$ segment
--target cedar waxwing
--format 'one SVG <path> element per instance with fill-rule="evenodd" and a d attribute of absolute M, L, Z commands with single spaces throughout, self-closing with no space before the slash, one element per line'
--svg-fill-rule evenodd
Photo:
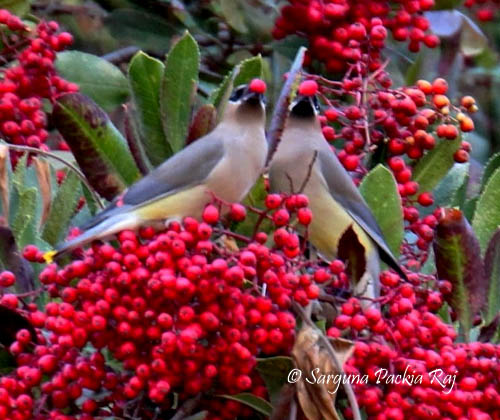
<path fill-rule="evenodd" d="M 213 131 L 185 147 L 124 192 L 108 207 L 94 217 L 82 228 L 86 230 L 79 236 L 65 243 L 54 251 L 45 254 L 45 259 L 49 262 L 59 255 L 97 239 L 108 237 L 122 230 L 136 229 L 141 226 L 167 220 L 180 220 L 188 215 L 200 219 L 205 206 L 212 201 L 214 196 L 228 202 L 237 202 L 244 198 L 263 171 L 268 149 L 265 132 L 264 82 L 256 79 L 246 86 L 241 86 L 235 89 L 224 109 L 222 119 Z"/>
<path fill-rule="evenodd" d="M 279 144 L 270 164 L 269 175 L 271 191 L 279 193 L 295 193 L 302 192 L 309 197 L 309 206 L 313 214 L 312 222 L 309 226 L 308 237 L 311 243 L 324 258 L 331 260 L 337 257 L 339 240 L 351 226 L 364 250 L 365 270 L 355 286 L 354 291 L 365 296 L 377 296 L 379 291 L 380 258 L 400 274 L 406 277 L 385 241 L 382 233 L 374 217 L 354 183 L 323 136 L 320 123 L 317 117 L 318 107 L 316 96 L 298 96 L 293 103 Z M 303 186 L 303 191 L 297 191 Z"/>

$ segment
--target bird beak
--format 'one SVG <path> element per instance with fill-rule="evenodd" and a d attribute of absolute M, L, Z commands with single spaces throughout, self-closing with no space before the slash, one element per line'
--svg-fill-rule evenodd
<path fill-rule="evenodd" d="M 259 105 L 257 104 L 264 105 L 265 103 L 265 98 L 263 94 L 250 91 L 247 91 L 244 95 L 242 99 L 242 101 L 248 104 L 255 105 Z"/>

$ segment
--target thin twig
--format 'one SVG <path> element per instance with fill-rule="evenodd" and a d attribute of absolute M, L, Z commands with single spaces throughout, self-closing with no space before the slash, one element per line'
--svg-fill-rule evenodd
<path fill-rule="evenodd" d="M 299 315 L 304 323 L 317 331 L 321 342 L 322 342 L 331 358 L 335 368 L 341 375 L 345 375 L 343 368 L 331 344 L 327 338 L 309 317 L 301 306 L 295 302 L 293 302 L 293 308 Z M 352 410 L 353 420 L 362 420 L 360 410 L 352 387 L 349 381 L 343 381 L 343 386 L 350 404 Z"/>
<path fill-rule="evenodd" d="M 50 152 L 45 151 L 35 148 L 27 146 L 14 145 L 7 143 L 2 143 L 10 149 L 23 152 L 27 152 L 31 153 L 38 154 L 51 158 L 60 162 L 67 166 L 71 170 L 79 177 L 81 181 L 88 189 L 97 205 L 101 209 L 105 208 L 99 197 L 97 193 L 93 188 L 83 173 L 74 165 L 63 158 Z"/>
<path fill-rule="evenodd" d="M 309 165 L 307 173 L 305 178 L 298 192 L 298 194 L 301 194 L 305 188 L 312 174 L 312 170 L 315 162 L 318 156 L 318 150 L 315 150 L 313 156 Z"/>
<path fill-rule="evenodd" d="M 198 394 L 196 397 L 186 400 L 179 409 L 176 413 L 170 420 L 180 420 L 189 415 L 198 405 L 201 399 L 201 394 Z"/>
<path fill-rule="evenodd" d="M 249 243 L 252 241 L 247 237 L 246 236 L 235 233 L 228 230 L 218 228 L 214 228 L 214 232 L 230 237 L 248 244 Z"/>
<path fill-rule="evenodd" d="M 296 82 L 297 77 L 302 68 L 306 47 L 301 47 L 298 51 L 288 74 L 287 80 L 284 84 L 277 102 L 276 102 L 267 137 L 268 138 L 269 150 L 266 165 L 267 166 L 271 160 L 278 146 L 284 127 L 288 112 L 289 97 L 293 86 Z"/>

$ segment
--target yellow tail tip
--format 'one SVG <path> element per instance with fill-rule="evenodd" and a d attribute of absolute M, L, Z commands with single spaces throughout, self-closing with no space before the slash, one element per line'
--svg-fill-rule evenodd
<path fill-rule="evenodd" d="M 57 253 L 57 251 L 53 250 L 51 251 L 47 251 L 49 252 L 44 253 L 43 257 L 45 261 L 47 264 L 51 264 L 53 261 L 54 257 Z"/>

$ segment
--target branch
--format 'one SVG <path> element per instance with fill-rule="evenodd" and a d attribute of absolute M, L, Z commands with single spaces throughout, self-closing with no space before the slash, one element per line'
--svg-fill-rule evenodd
<path fill-rule="evenodd" d="M 342 375 L 345 375 L 343 368 L 331 344 L 327 338 L 319 328 L 315 324 L 309 317 L 301 306 L 295 302 L 292 303 L 293 307 L 295 311 L 299 314 L 304 323 L 318 331 L 320 340 L 325 346 L 327 351 L 331 358 L 336 370 Z M 359 408 L 354 392 L 351 385 L 348 380 L 343 385 L 345 391 L 351 407 L 353 416 L 353 420 L 362 420 L 361 414 Z"/>
<path fill-rule="evenodd" d="M 280 140 L 288 113 L 289 97 L 293 86 L 296 82 L 299 73 L 302 69 L 303 62 L 306 49 L 305 47 L 301 47 L 298 51 L 291 67 L 286 81 L 283 86 L 279 97 L 274 109 L 267 137 L 269 146 L 269 150 L 266 165 L 267 166 L 270 162 L 276 150 Z"/>
<path fill-rule="evenodd" d="M 315 150 L 313 156 L 309 165 L 307 173 L 305 178 L 298 192 L 298 194 L 301 194 L 305 188 L 305 187 L 310 179 L 312 172 L 313 167 L 318 155 L 318 150 Z"/>
<path fill-rule="evenodd" d="M 55 154 L 35 148 L 27 146 L 14 145 L 7 143 L 2 143 L 10 149 L 17 151 L 38 154 L 51 158 L 60 162 L 67 166 L 71 170 L 79 177 L 81 181 L 86 187 L 88 189 L 97 205 L 101 209 L 105 208 L 99 197 L 97 193 L 91 185 L 83 173 L 74 165 L 63 158 Z"/>

